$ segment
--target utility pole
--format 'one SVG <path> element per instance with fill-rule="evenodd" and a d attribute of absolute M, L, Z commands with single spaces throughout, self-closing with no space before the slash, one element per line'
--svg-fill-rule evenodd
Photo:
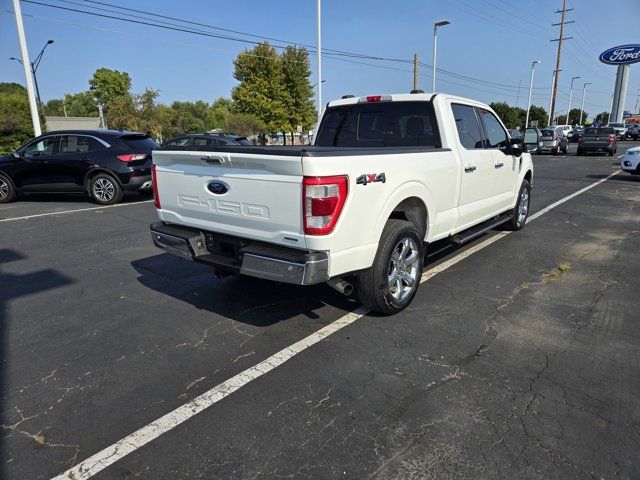
<path fill-rule="evenodd" d="M 564 37 L 564 28 L 566 24 L 575 22 L 573 20 L 569 21 L 566 20 L 566 13 L 574 9 L 566 9 L 566 0 L 563 0 L 563 6 L 561 10 L 556 11 L 555 13 L 561 13 L 561 22 L 556 24 L 552 24 L 552 26 L 560 26 L 560 33 L 559 38 L 551 40 L 552 42 L 557 41 L 558 43 L 556 63 L 554 80 L 552 92 L 550 111 L 550 119 L 554 119 L 554 113 L 557 93 L 558 77 L 558 73 L 560 70 L 562 45 L 563 41 L 574 37 Z"/>
<path fill-rule="evenodd" d="M 413 90 L 418 90 L 418 54 L 416 53 L 414 54 L 413 65 Z"/>
<path fill-rule="evenodd" d="M 19 0 L 13 0 L 13 4 L 21 52 L 23 66 L 25 73 L 28 96 L 34 132 L 35 136 L 39 136 L 42 134 L 38 109 L 34 88 L 33 79 L 30 69 L 31 62 L 30 64 L 22 18 L 21 9 Z"/>
<path fill-rule="evenodd" d="M 553 91 L 556 83 L 557 73 L 559 72 L 558 70 L 554 70 L 552 76 L 552 86 L 551 88 L 552 94 L 550 97 L 550 102 L 548 112 L 547 110 L 548 116 L 548 123 L 547 121 L 549 127 L 552 126 L 553 122 L 553 118 L 551 116 L 551 112 L 552 106 L 551 106 L 553 99 Z"/>
<path fill-rule="evenodd" d="M 318 123 L 322 117 L 322 67 L 321 34 L 321 0 L 317 0 L 317 65 L 318 73 L 317 71 L 318 80 L 317 87 L 318 85 L 317 103 Z"/>

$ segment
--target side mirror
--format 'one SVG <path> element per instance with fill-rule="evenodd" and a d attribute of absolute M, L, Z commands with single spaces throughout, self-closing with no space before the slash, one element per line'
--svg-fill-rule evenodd
<path fill-rule="evenodd" d="M 20 156 L 17 151 L 13 151 L 11 154 L 12 158 L 16 160 L 17 160 L 21 157 Z"/>
<path fill-rule="evenodd" d="M 510 144 L 511 142 L 511 154 L 517 157 L 521 156 L 524 150 L 524 142 L 522 138 L 512 138 Z"/>

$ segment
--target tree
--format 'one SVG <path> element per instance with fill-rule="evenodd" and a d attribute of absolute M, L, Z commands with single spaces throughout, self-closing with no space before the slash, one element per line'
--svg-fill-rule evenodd
<path fill-rule="evenodd" d="M 130 93 L 125 94 L 111 99 L 109 103 L 109 108 L 105 113 L 105 120 L 108 127 L 113 129 L 133 131 L 137 131 L 140 129 L 140 125 L 136 107 L 136 102 L 134 97 Z"/>
<path fill-rule="evenodd" d="M 210 111 L 208 117 L 208 121 L 210 129 L 214 129 L 223 128 L 225 121 L 226 116 L 230 114 L 233 110 L 234 104 L 232 99 L 220 97 L 214 101 L 210 108 Z"/>
<path fill-rule="evenodd" d="M 159 115 L 159 111 L 158 106 L 155 101 L 159 95 L 159 91 L 148 88 L 145 88 L 144 92 L 135 97 L 138 121 L 138 129 L 154 138 L 163 138 L 163 128 L 162 119 Z"/>
<path fill-rule="evenodd" d="M 89 91 L 72 94 L 65 94 L 64 98 L 64 102 L 68 116 L 73 116 L 96 117 L 100 114 L 94 101 L 93 94 Z"/>
<path fill-rule="evenodd" d="M 185 102 L 175 101 L 170 105 L 174 112 L 171 119 L 171 123 L 169 127 L 170 134 L 167 136 L 172 136 L 183 133 L 192 132 L 205 132 L 211 129 L 211 125 L 209 120 L 210 108 L 206 102 L 200 100 L 195 102 Z"/>
<path fill-rule="evenodd" d="M 597 114 L 595 118 L 595 121 L 603 124 L 608 124 L 609 122 L 609 112 L 602 112 L 598 114 Z"/>
<path fill-rule="evenodd" d="M 112 70 L 105 68 L 100 68 L 94 72 L 93 76 L 89 82 L 90 89 L 98 105 L 103 105 L 106 111 L 110 106 L 110 103 L 113 99 L 124 96 L 130 93 L 131 83 L 131 79 L 128 73 L 116 70 Z"/>
<path fill-rule="evenodd" d="M 287 46 L 281 55 L 284 81 L 285 86 L 289 100 L 286 105 L 287 112 L 290 131 L 295 131 L 297 125 L 301 125 L 304 132 L 308 130 L 316 123 L 316 113 L 313 102 L 313 90 L 309 78 L 311 74 L 308 51 L 304 47 Z"/>
<path fill-rule="evenodd" d="M 63 99 L 52 99 L 47 102 L 43 105 L 44 114 L 48 116 L 64 116 L 64 111 L 65 107 Z"/>
<path fill-rule="evenodd" d="M 17 83 L 0 83 L 0 154 L 5 154 L 15 150 L 29 139 L 33 137 L 33 129 L 29 103 L 26 89 Z"/>
<path fill-rule="evenodd" d="M 236 112 L 253 114 L 264 122 L 268 132 L 273 133 L 282 130 L 286 130 L 289 124 L 289 117 L 286 104 L 289 100 L 284 81 L 284 74 L 282 70 L 282 60 L 277 54 L 275 49 L 266 42 L 257 45 L 251 50 L 243 50 L 234 61 L 234 78 L 240 82 L 233 88 L 232 93 Z"/>
<path fill-rule="evenodd" d="M 532 121 L 537 121 L 538 127 L 542 127 L 548 125 L 548 115 L 546 111 L 543 107 L 532 105 L 529 112 L 529 124 L 530 126 Z"/>
<path fill-rule="evenodd" d="M 234 134 L 247 137 L 257 134 L 262 134 L 266 132 L 266 126 L 260 119 L 253 115 L 244 113 L 230 113 L 225 117 L 224 124 L 224 129 L 225 133 Z"/>

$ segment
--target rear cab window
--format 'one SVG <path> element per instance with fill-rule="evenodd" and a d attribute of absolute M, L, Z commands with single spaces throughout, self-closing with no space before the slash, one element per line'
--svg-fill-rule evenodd
<path fill-rule="evenodd" d="M 441 147 L 439 132 L 432 103 L 427 101 L 380 101 L 337 106 L 328 108 L 320 125 L 315 145 L 319 146 L 352 147 Z"/>

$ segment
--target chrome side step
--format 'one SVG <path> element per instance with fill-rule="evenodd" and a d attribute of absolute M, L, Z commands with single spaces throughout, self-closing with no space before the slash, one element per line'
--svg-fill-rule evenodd
<path fill-rule="evenodd" d="M 513 215 L 510 213 L 506 213 L 484 222 L 454 235 L 449 239 L 456 244 L 464 244 L 480 236 L 490 230 L 511 220 Z"/>

